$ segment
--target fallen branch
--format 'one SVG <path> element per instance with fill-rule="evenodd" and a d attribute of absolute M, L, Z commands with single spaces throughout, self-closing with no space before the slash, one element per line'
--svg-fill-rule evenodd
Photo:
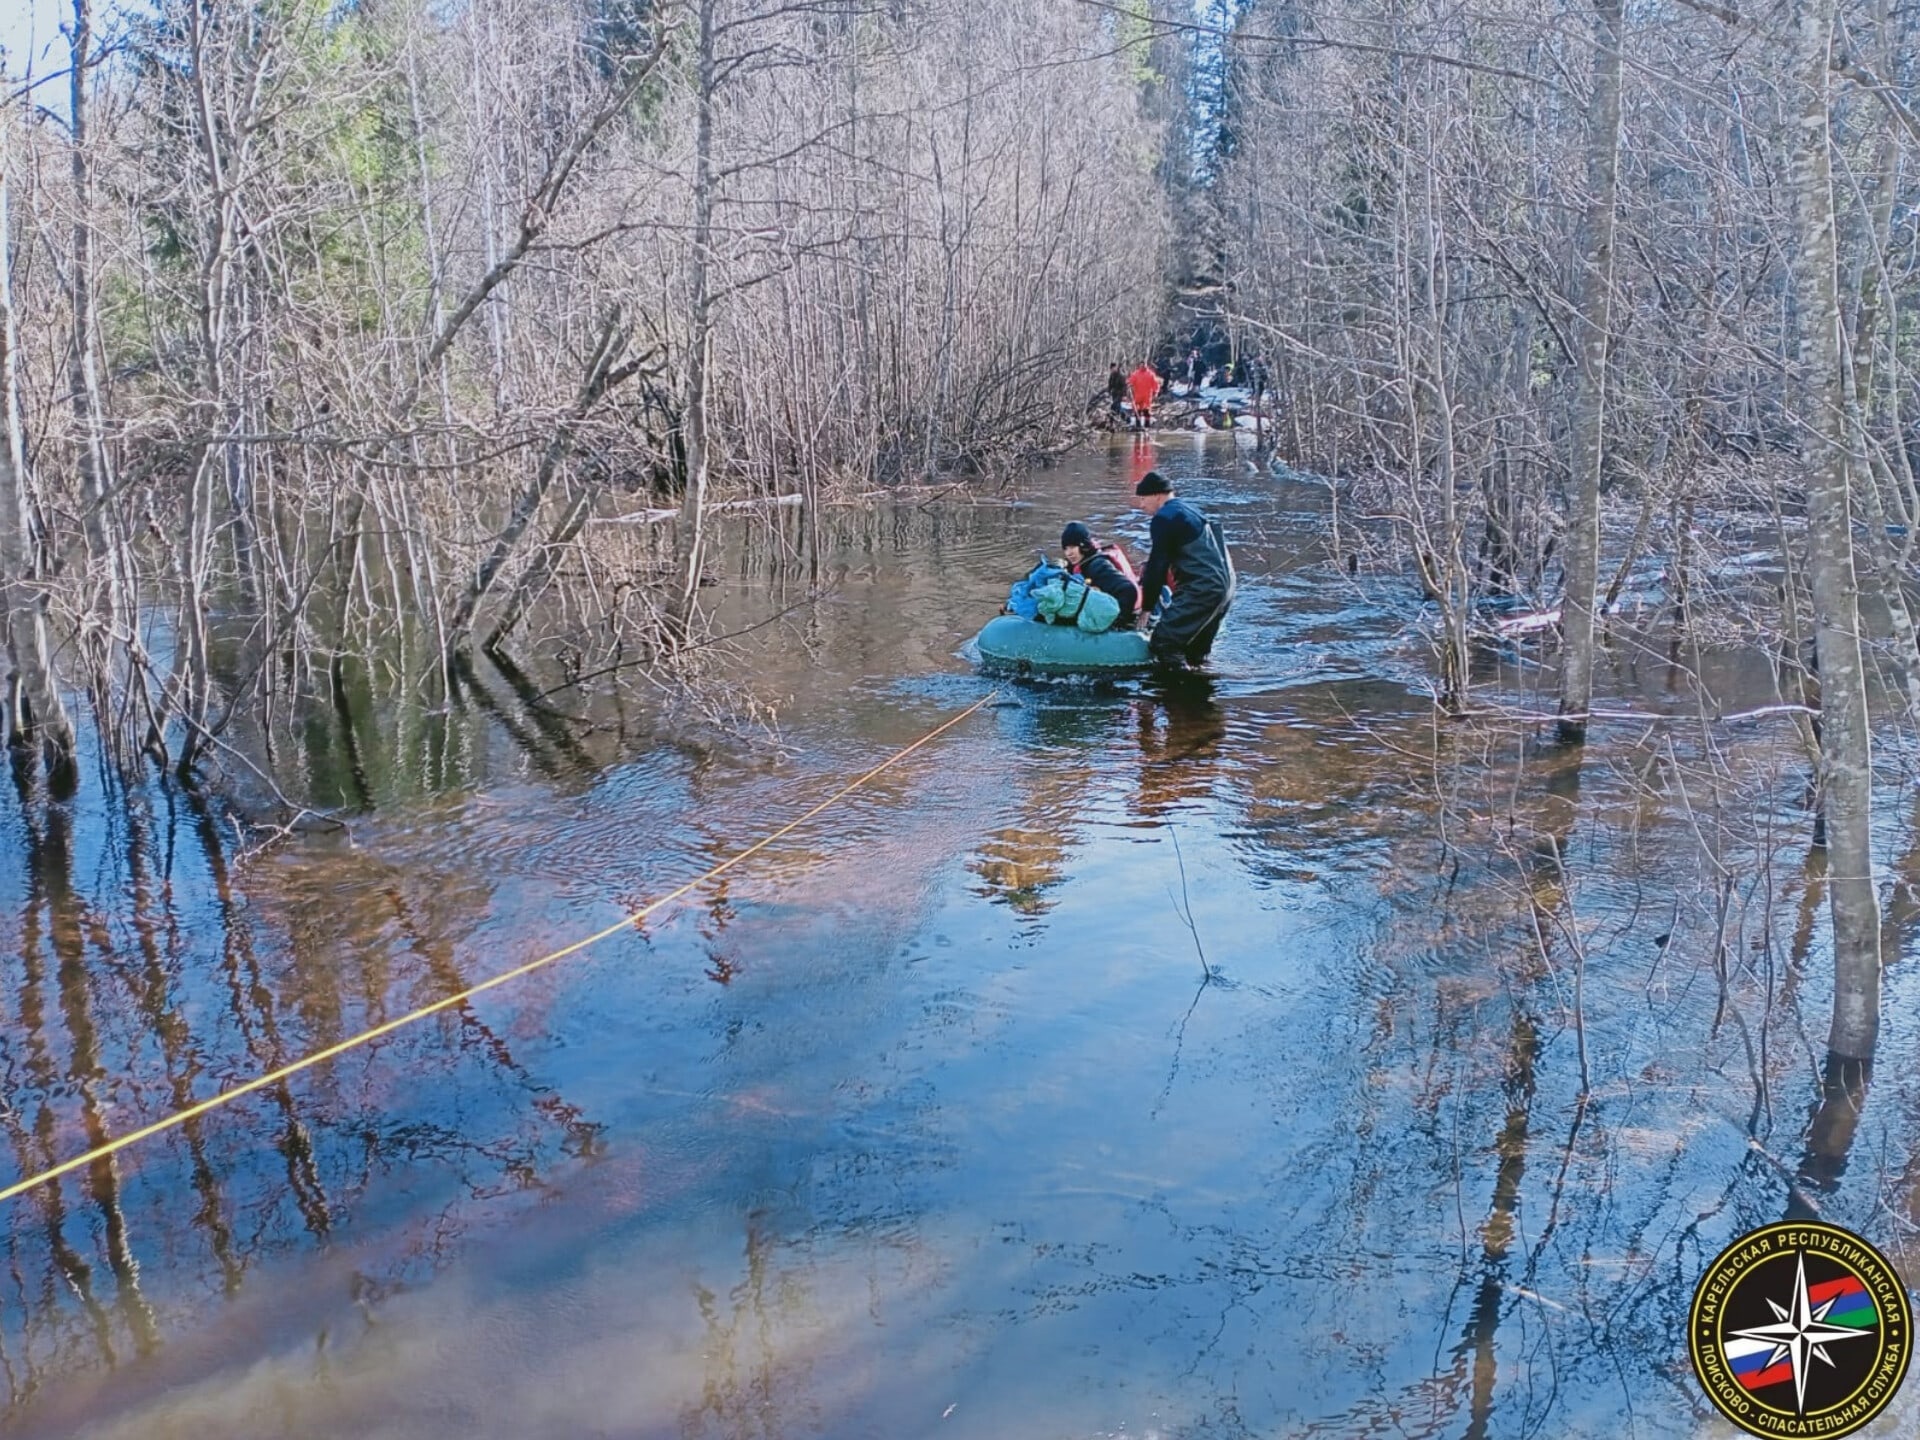
<path fill-rule="evenodd" d="M 704 507 L 706 514 L 744 511 L 767 506 L 800 506 L 804 497 L 798 493 L 778 496 L 724 502 Z M 613 516 L 591 517 L 588 523 L 639 525 L 660 523 L 678 517 L 681 512 L 678 508 L 655 508 Z"/>

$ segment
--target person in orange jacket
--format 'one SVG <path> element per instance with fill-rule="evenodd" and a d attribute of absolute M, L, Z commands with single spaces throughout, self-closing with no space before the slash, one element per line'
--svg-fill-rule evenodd
<path fill-rule="evenodd" d="M 1143 360 L 1128 377 L 1127 382 L 1131 394 L 1135 425 L 1140 428 L 1150 428 L 1152 403 L 1161 386 L 1160 378 L 1147 361 Z"/>

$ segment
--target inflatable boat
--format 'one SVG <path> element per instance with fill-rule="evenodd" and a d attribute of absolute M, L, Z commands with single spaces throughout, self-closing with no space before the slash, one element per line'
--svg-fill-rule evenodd
<path fill-rule="evenodd" d="M 1071 626 L 1052 625 L 1005 613 L 988 622 L 974 641 L 984 665 L 1024 672 L 1105 672 L 1148 669 L 1151 665 L 1147 634 L 1136 630 L 1114 630 L 1090 634 Z"/>

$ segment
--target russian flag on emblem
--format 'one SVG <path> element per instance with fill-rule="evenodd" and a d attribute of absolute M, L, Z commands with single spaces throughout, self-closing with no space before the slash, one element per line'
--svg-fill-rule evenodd
<path fill-rule="evenodd" d="M 1734 1376 L 1745 1389 L 1754 1390 L 1792 1379 L 1793 1370 L 1790 1361 L 1784 1354 L 1777 1364 L 1769 1364 L 1769 1358 L 1782 1348 L 1765 1340 L 1730 1339 L 1725 1342 L 1725 1353 Z"/>

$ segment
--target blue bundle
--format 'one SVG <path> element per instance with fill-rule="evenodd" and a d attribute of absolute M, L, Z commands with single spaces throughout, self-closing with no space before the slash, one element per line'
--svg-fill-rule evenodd
<path fill-rule="evenodd" d="M 1039 612 L 1037 593 L 1046 584 L 1063 578 L 1065 574 L 1063 569 L 1042 558 L 1031 572 L 1011 586 L 1006 611 L 1031 620 L 1037 619 Z"/>

